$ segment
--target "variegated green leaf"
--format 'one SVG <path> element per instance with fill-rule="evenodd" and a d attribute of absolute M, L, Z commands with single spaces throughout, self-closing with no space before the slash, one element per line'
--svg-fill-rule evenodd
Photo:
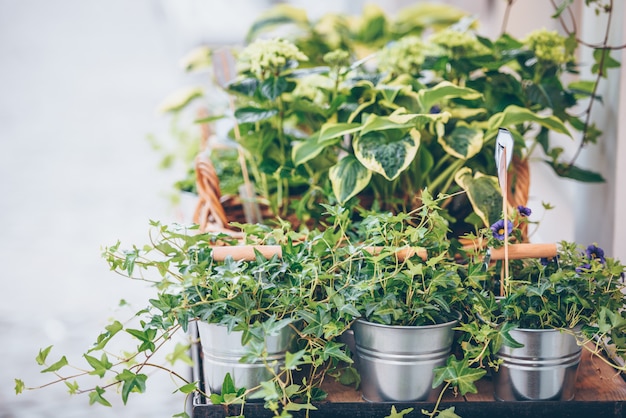
<path fill-rule="evenodd" d="M 261 36 L 260 35 L 281 25 L 293 25 L 308 29 L 310 24 L 305 10 L 286 4 L 281 4 L 270 9 L 261 15 L 252 25 L 246 35 L 246 41 L 249 42 Z"/>
<path fill-rule="evenodd" d="M 424 112 L 429 112 L 434 105 L 453 98 L 458 98 L 468 100 L 474 100 L 482 97 L 481 93 L 473 89 L 459 86 L 447 81 L 443 81 L 429 89 L 423 89 L 418 93 L 418 97 L 421 107 Z"/>
<path fill-rule="evenodd" d="M 360 123 L 326 123 L 321 128 L 319 137 L 318 142 L 322 143 L 347 134 L 351 134 L 356 132 L 360 130 L 362 126 Z"/>
<path fill-rule="evenodd" d="M 391 129 L 422 128 L 429 123 L 436 122 L 448 122 L 449 113 L 445 112 L 438 114 L 410 114 L 395 112 L 388 116 L 380 116 L 373 114 L 368 117 L 361 130 L 361 135 L 364 135 L 370 132 L 377 131 L 387 130 Z"/>
<path fill-rule="evenodd" d="M 182 89 L 175 92 L 165 99 L 159 107 L 159 111 L 164 113 L 169 112 L 176 112 L 181 110 L 185 107 L 192 101 L 195 99 L 203 96 L 203 92 L 202 88 L 198 87 L 191 87 Z"/>
<path fill-rule="evenodd" d="M 332 141 L 327 141 L 321 144 L 317 135 L 314 135 L 306 140 L 294 143 L 292 151 L 292 158 L 294 165 L 298 166 L 314 158 L 322 152 L 324 148 L 340 141 L 337 137 Z"/>
<path fill-rule="evenodd" d="M 455 180 L 459 186 L 465 190 L 475 212 L 483 221 L 485 226 L 490 226 L 501 218 L 502 210 L 502 197 L 497 178 L 493 176 L 488 176 L 478 172 L 473 177 L 471 168 L 465 167 L 458 171 L 455 176 Z"/>
<path fill-rule="evenodd" d="M 329 172 L 329 176 L 334 194 L 340 204 L 343 204 L 361 191 L 369 184 L 372 174 L 369 170 L 362 165 L 357 159 L 349 155 L 340 160 L 336 165 L 330 168 Z"/>
<path fill-rule="evenodd" d="M 496 136 L 499 128 L 511 127 L 518 124 L 525 123 L 537 123 L 555 132 L 564 134 L 571 137 L 571 134 L 565 124 L 560 119 L 555 116 L 551 115 L 542 116 L 529 109 L 514 105 L 510 105 L 502 112 L 495 114 L 489 120 L 489 131 L 486 137 L 486 141 Z"/>
<path fill-rule="evenodd" d="M 459 159 L 469 159 L 478 153 L 482 149 L 483 143 L 483 131 L 475 128 L 462 121 L 457 123 L 453 131 L 449 134 L 438 138 L 439 143 L 447 153 Z"/>
<path fill-rule="evenodd" d="M 401 172 L 405 170 L 414 159 L 419 146 L 421 134 L 416 129 L 412 129 L 408 135 L 402 135 L 400 131 L 388 131 L 384 132 L 378 131 L 370 132 L 364 135 L 359 136 L 353 143 L 355 155 L 361 163 L 370 170 L 382 175 L 388 180 L 393 180 L 399 176 Z"/>

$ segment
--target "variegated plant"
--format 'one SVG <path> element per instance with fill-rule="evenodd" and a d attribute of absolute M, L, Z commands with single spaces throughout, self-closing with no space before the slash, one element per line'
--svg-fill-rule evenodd
<path fill-rule="evenodd" d="M 236 99 L 233 111 L 236 123 L 230 135 L 239 143 L 259 195 L 280 217 L 296 217 L 314 224 L 322 216 L 319 203 L 339 203 L 348 206 L 359 205 L 393 211 L 407 211 L 418 206 L 423 189 L 455 196 L 442 205 L 456 234 L 489 224 L 501 214 L 502 198 L 495 179 L 494 142 L 499 128 L 507 128 L 514 137 L 517 160 L 526 161 L 536 147 L 558 175 L 586 182 L 602 181 L 600 174 L 577 167 L 573 162 L 562 162 L 563 149 L 550 143 L 550 132 L 573 138 L 579 130 L 583 143 L 595 142 L 600 133 L 587 118 L 571 111 L 583 99 L 594 98 L 596 83 L 578 81 L 564 86 L 562 75 L 577 71 L 573 56 L 577 43 L 574 35 L 566 37 L 540 29 L 519 40 L 505 34 L 492 41 L 475 33 L 476 22 L 459 9 L 422 3 L 401 11 L 392 21 L 377 6 L 368 6 L 360 18 L 331 15 L 312 22 L 302 10 L 282 4 L 260 17 L 250 29 L 249 39 L 258 39 L 241 51 L 239 71 L 227 90 Z M 289 41 L 283 39 L 263 40 L 263 36 L 277 28 L 299 28 Z M 600 76 L 616 64 L 609 56 L 598 54 L 595 70 Z"/>

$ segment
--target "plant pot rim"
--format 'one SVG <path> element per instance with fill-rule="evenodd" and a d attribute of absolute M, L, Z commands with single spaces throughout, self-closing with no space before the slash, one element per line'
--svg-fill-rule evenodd
<path fill-rule="evenodd" d="M 573 332 L 577 333 L 581 331 L 582 325 L 579 324 L 573 327 L 565 327 L 543 328 L 524 328 L 520 327 L 512 328 L 511 331 L 517 331 L 531 333 L 554 332 L 561 332 L 559 333 L 568 332 Z"/>
<path fill-rule="evenodd" d="M 454 325 L 452 324 L 458 323 L 460 319 L 460 314 L 458 319 L 454 319 L 450 321 L 435 324 L 425 325 L 389 325 L 381 324 L 369 321 L 363 318 L 356 319 L 355 323 L 359 322 L 370 326 L 382 328 L 405 329 L 413 329 L 417 328 L 424 329 L 439 328 Z"/>

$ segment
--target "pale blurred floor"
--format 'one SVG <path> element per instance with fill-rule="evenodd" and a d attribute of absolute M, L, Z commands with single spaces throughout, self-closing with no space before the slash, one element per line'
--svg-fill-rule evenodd
<path fill-rule="evenodd" d="M 96 1 L 70 0 L 0 0 L 0 417 L 165 417 L 183 411 L 183 397 L 170 395 L 175 388 L 165 376 L 148 384 L 147 395 L 131 396 L 127 408 L 89 407 L 87 395 L 70 397 L 64 386 L 15 396 L 13 378 L 21 378 L 29 385 L 43 384 L 49 376 L 41 375 L 34 360 L 39 348 L 55 344 L 50 358 L 67 354 L 69 359 L 80 360 L 80 354 L 95 338 L 112 315 L 125 320 L 134 311 L 114 312 L 119 300 L 140 301 L 139 310 L 150 290 L 143 284 L 124 279 L 110 272 L 100 253 L 100 246 L 114 244 L 117 238 L 128 244 L 146 242 L 149 219 L 176 220 L 180 218 L 166 197 L 174 178 L 157 168 L 159 156 L 149 147 L 146 134 L 166 136 L 168 121 L 154 111 L 161 100 L 185 81 L 177 64 L 185 46 L 166 17 L 161 2 L 154 0 L 118 0 Z"/>

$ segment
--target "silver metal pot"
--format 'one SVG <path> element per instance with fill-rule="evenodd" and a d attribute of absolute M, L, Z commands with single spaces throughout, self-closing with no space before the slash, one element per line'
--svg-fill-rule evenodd
<path fill-rule="evenodd" d="M 456 320 L 442 324 L 425 326 L 390 326 L 377 324 L 358 319 L 353 325 L 358 366 L 361 378 L 362 399 L 373 402 L 398 401 L 416 401 L 427 400 L 432 392 L 433 368 L 444 365 L 450 352 L 454 333 L 453 328 L 458 324 Z"/>
<path fill-rule="evenodd" d="M 528 400 L 538 401 L 543 400 L 557 400 L 561 401 L 573 399 L 575 394 L 576 375 L 581 356 L 581 350 L 572 331 L 565 331 L 554 329 L 537 330 L 529 329 L 515 329 L 509 333 L 515 340 L 525 346 L 521 348 L 513 348 L 502 346 L 497 355 L 503 362 L 494 376 L 495 399 L 505 401 Z"/>
<path fill-rule="evenodd" d="M 284 365 L 286 352 L 295 340 L 296 333 L 289 327 L 284 327 L 276 336 L 265 336 L 267 355 L 266 359 L 260 359 L 252 363 L 243 363 L 239 360 L 247 353 L 245 348 L 241 343 L 242 331 L 234 331 L 229 333 L 226 326 L 198 321 L 198 328 L 203 356 L 203 373 L 206 386 L 211 393 L 221 393 L 223 380 L 229 372 L 236 387 L 249 389 L 257 386 L 262 382 L 272 378 L 271 369 L 278 373 L 280 366 Z"/>

